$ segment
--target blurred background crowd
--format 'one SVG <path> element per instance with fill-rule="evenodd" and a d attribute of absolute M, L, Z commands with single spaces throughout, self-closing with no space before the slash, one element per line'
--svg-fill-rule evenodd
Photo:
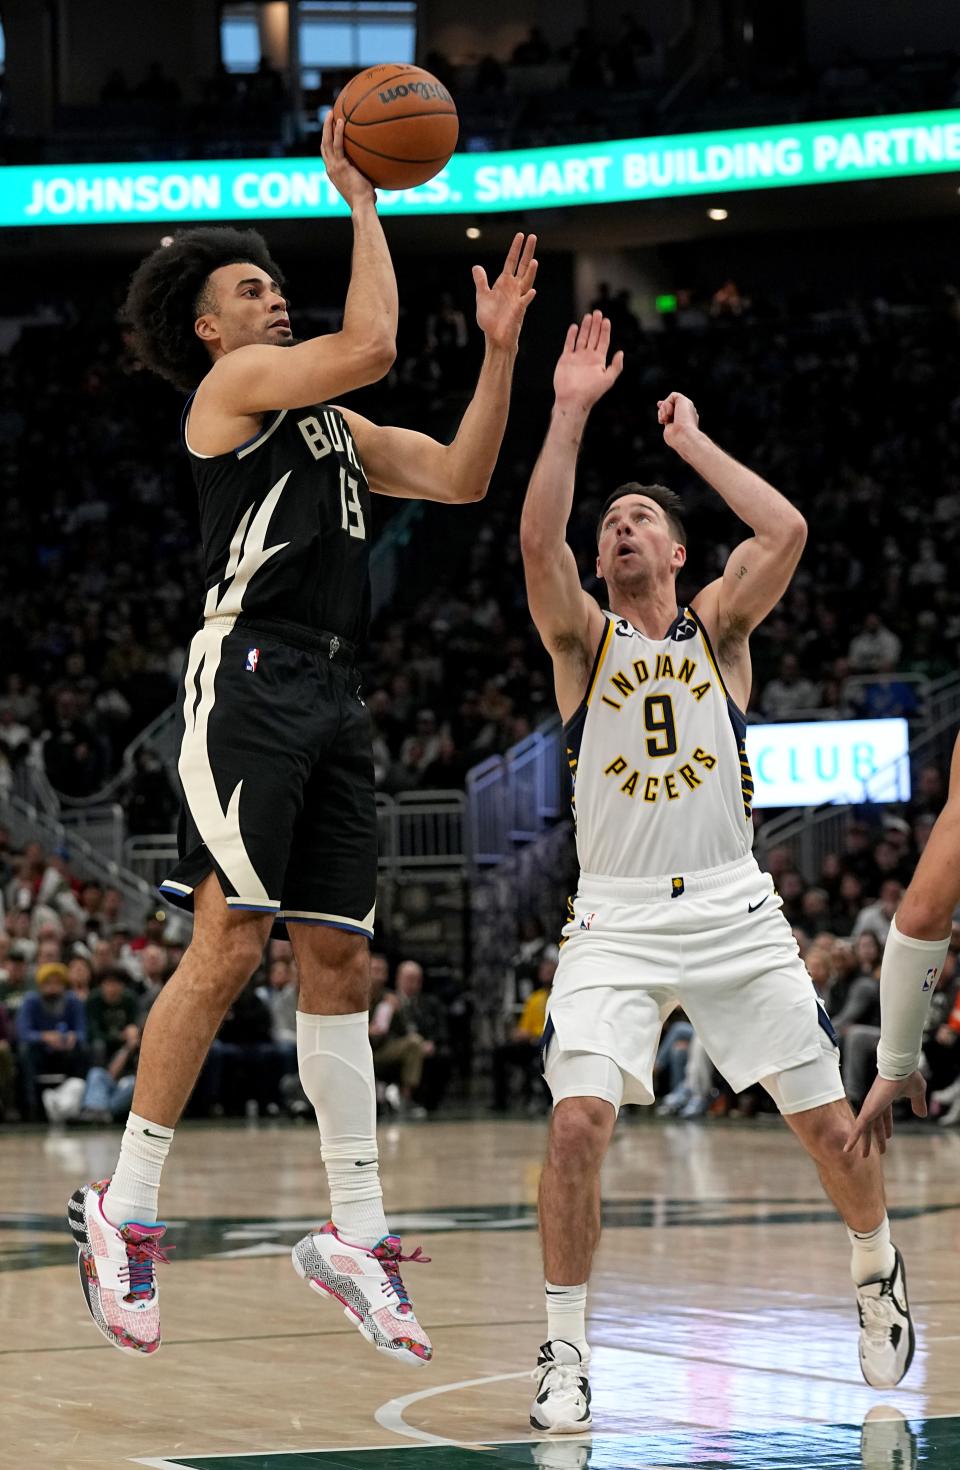
<path fill-rule="evenodd" d="M 618 482 L 669 479 L 689 504 L 691 547 L 678 595 L 686 599 L 722 569 L 737 527 L 720 503 L 665 454 L 655 420 L 655 401 L 680 384 L 694 398 L 708 431 L 783 490 L 806 514 L 811 531 L 803 563 L 783 604 L 755 635 L 752 714 L 767 719 L 919 714 L 925 685 L 959 666 L 960 590 L 950 571 L 960 532 L 960 305 L 951 285 L 914 279 L 905 270 L 871 295 L 832 296 L 829 289 L 772 295 L 726 282 L 678 292 L 678 310 L 649 328 L 603 283 L 595 299 L 614 319 L 614 342 L 628 353 L 623 386 L 599 407 L 585 441 L 570 537 L 586 587 L 596 593 L 594 524 L 600 503 Z M 0 440 L 6 519 L 0 554 L 0 791 L 19 761 L 34 760 L 62 796 L 88 798 L 106 786 L 132 737 L 171 703 L 202 597 L 195 506 L 176 431 L 179 400 L 134 364 L 116 314 L 117 280 L 99 297 L 50 300 L 7 317 L 10 334 L 0 364 Z M 364 662 L 366 700 L 374 721 L 377 785 L 386 792 L 461 787 L 468 766 L 521 740 L 553 708 L 549 665 L 527 615 L 517 532 L 520 502 L 548 412 L 549 372 L 536 377 L 520 368 L 519 401 L 492 489 L 482 507 L 421 515 L 400 551 L 402 571 L 374 620 Z M 455 429 L 476 370 L 478 346 L 470 296 L 462 289 L 443 293 L 429 310 L 411 291 L 401 331 L 401 354 L 386 383 L 355 397 L 366 412 L 446 437 Z M 125 796 L 131 832 L 167 831 L 173 824 L 172 793 L 144 757 Z M 330 304 L 301 305 L 295 319 L 306 333 L 328 317 Z M 374 509 L 381 536 L 400 512 L 382 496 Z"/>
<path fill-rule="evenodd" d="M 151 908 L 137 924 L 123 919 L 120 889 L 73 875 L 66 853 L 46 853 L 36 841 L 18 852 L 0 828 L 0 886 L 5 914 L 0 937 L 0 1122 L 101 1123 L 126 1116 L 134 1083 L 140 1034 L 150 1008 L 183 953 L 187 937 L 181 916 Z M 540 1066 L 540 1043 L 558 952 L 553 934 L 527 917 L 514 952 L 504 956 L 502 994 L 495 998 L 489 1048 L 478 1057 L 473 1035 L 475 982 L 452 983 L 447 966 L 428 967 L 407 954 L 373 951 L 370 1027 L 381 1112 L 414 1120 L 463 1108 L 544 1113 L 548 1102 Z M 766 858 L 815 988 L 837 1032 L 848 1096 L 859 1103 L 873 1080 L 879 1027 L 879 975 L 884 943 L 909 873 L 929 834 L 942 789 L 942 773 L 930 767 L 920 799 L 902 816 L 851 825 L 844 851 L 832 854 L 815 875 L 798 872 L 785 848 L 772 848 Z M 291 946 L 285 939 L 272 939 L 259 969 L 223 1021 L 189 1108 L 192 1116 L 313 1116 L 296 1077 L 297 973 Z M 689 1118 L 775 1111 L 760 1086 L 734 1096 L 711 1064 L 682 1013 L 675 1012 L 665 1026 L 655 1077 L 659 1112 Z M 924 1063 L 932 1094 L 930 1126 L 960 1126 L 960 922 L 936 990 L 924 1042 Z"/>
<path fill-rule="evenodd" d="M 753 638 L 753 722 L 904 716 L 915 740 L 912 799 L 857 809 L 827 845 L 777 840 L 777 812 L 756 812 L 760 860 L 771 869 L 814 985 L 839 1035 L 847 1090 L 856 1101 L 869 1085 L 877 1035 L 879 963 L 891 917 L 945 798 L 950 737 L 931 744 L 933 693 L 960 670 L 960 290 L 956 284 L 955 176 L 934 171 L 920 178 L 737 193 L 583 208 L 388 222 L 402 299 L 397 361 L 384 381 L 351 400 L 371 418 L 451 438 L 481 362 L 469 266 L 476 258 L 494 275 L 514 227 L 541 231 L 539 296 L 526 322 L 507 437 L 486 501 L 462 508 L 374 501 L 373 618 L 362 662 L 380 804 L 457 792 L 483 761 L 513 752 L 555 713 L 549 665 L 527 613 L 518 539 L 520 502 L 550 414 L 552 368 L 570 317 L 599 305 L 627 359 L 622 381 L 591 418 L 568 536 L 586 589 L 604 598 L 594 567 L 596 514 L 612 487 L 629 480 L 673 485 L 688 507 L 689 557 L 677 589 L 682 602 L 719 573 L 744 528 L 666 451 L 656 423 L 656 401 L 677 388 L 695 399 L 706 432 L 781 489 L 808 519 L 808 547 L 786 598 Z M 4 1120 L 102 1121 L 127 1109 L 144 1020 L 190 933 L 106 857 L 98 865 L 59 821 L 91 809 L 118 811 L 124 838 L 168 839 L 177 821 L 171 751 L 144 737 L 172 706 L 203 595 L 194 491 L 177 435 L 182 398 L 139 368 L 120 309 L 132 266 L 162 238 L 158 224 L 6 232 L 15 268 L 0 275 L 0 814 L 0 1111 Z M 957 107 L 960 102 L 960 35 L 943 6 L 888 7 L 865 36 L 859 6 L 724 4 L 541 7 L 345 6 L 300 5 L 298 47 L 280 57 L 277 6 L 180 0 L 136 12 L 142 35 L 119 47 L 125 7 L 107 0 L 113 25 L 92 26 L 93 0 L 70 0 L 76 24 L 54 67 L 30 70 L 45 45 L 38 7 L 6 7 L 1 18 L 0 145 L 4 163 L 316 156 L 321 118 L 346 78 L 383 55 L 416 57 L 454 91 L 465 151 L 582 142 Z M 569 837 L 531 860 L 538 883 L 490 879 L 501 850 L 430 876 L 424 851 L 380 906 L 370 1018 L 382 1110 L 411 1118 L 469 1108 L 544 1111 L 538 1052 L 568 888 L 576 880 Z M 191 1107 L 195 1115 L 304 1115 L 295 1066 L 296 969 L 288 943 L 277 938 L 220 1031 Z M 348 276 L 348 232 L 344 222 L 280 219 L 263 228 L 289 279 L 295 330 L 304 337 L 337 327 Z M 667 1114 L 695 1117 L 767 1111 L 763 1092 L 731 1097 L 683 1017 L 671 1017 L 656 1068 L 658 1106 Z M 959 928 L 936 995 L 925 1045 L 934 1127 L 960 1122 Z M 507 845 L 538 837 L 516 820 Z"/>

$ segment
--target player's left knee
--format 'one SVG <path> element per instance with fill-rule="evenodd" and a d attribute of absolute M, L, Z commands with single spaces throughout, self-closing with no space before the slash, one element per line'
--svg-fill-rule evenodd
<path fill-rule="evenodd" d="M 952 888 L 943 894 L 933 891 L 930 886 L 917 885 L 909 889 L 897 912 L 896 921 L 898 931 L 906 937 L 929 941 L 940 939 L 951 932 L 953 912 L 951 902 Z"/>
<path fill-rule="evenodd" d="M 330 928 L 310 930 L 309 936 L 293 939 L 302 994 L 322 1004 L 327 997 L 358 1011 L 368 1009 L 370 994 L 370 966 L 369 943 L 364 936 Z"/>
<path fill-rule="evenodd" d="M 807 1113 L 793 1115 L 792 1122 L 795 1130 L 808 1152 L 818 1164 L 840 1165 L 845 1168 L 855 1168 L 858 1156 L 844 1153 L 853 1125 L 848 1109 L 831 1106 L 824 1108 L 816 1108 Z"/>

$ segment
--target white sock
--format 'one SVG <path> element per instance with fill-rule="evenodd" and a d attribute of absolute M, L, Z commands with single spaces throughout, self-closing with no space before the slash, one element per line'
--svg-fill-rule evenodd
<path fill-rule="evenodd" d="M 547 1281 L 545 1285 L 545 1297 L 547 1313 L 547 1340 L 551 1341 L 558 1338 L 570 1343 L 578 1349 L 584 1362 L 589 1359 L 590 1352 L 585 1333 L 585 1317 L 587 1294 L 587 1283 L 571 1286 L 559 1286 Z"/>
<path fill-rule="evenodd" d="M 861 1234 L 847 1227 L 848 1235 L 852 1246 L 851 1275 L 855 1285 L 861 1286 L 868 1282 L 886 1279 L 893 1272 L 895 1264 L 895 1252 L 891 1240 L 889 1218 L 885 1213 L 882 1222 L 874 1231 Z"/>
<path fill-rule="evenodd" d="M 103 1213 L 112 1224 L 119 1225 L 132 1221 L 147 1224 L 154 1224 L 158 1217 L 158 1194 L 162 1168 L 174 1135 L 172 1129 L 149 1121 L 131 1112 L 128 1116 L 117 1166 L 103 1200 Z"/>
<path fill-rule="evenodd" d="M 321 1155 L 326 1166 L 333 1223 L 346 1241 L 371 1248 L 389 1232 L 383 1209 L 376 1137 L 376 1095 L 372 1053 L 368 1033 L 368 1012 L 322 1017 L 297 1011 L 297 1041 L 299 1074 L 303 1088 L 315 1111 L 321 1136 Z"/>

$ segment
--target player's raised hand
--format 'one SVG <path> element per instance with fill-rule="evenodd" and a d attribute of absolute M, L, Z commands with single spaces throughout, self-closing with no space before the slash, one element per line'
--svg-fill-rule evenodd
<path fill-rule="evenodd" d="M 533 285 L 539 264 L 534 256 L 538 237 L 531 234 L 525 238 L 522 232 L 517 232 L 508 252 L 502 272 L 490 287 L 484 268 L 474 265 L 472 272 L 476 293 L 476 307 L 477 323 L 490 345 L 516 349 L 526 309 L 537 294 Z"/>
<path fill-rule="evenodd" d="M 907 1077 L 892 1081 L 877 1077 L 865 1099 L 844 1149 L 844 1153 L 852 1153 L 859 1147 L 863 1157 L 868 1157 L 871 1147 L 871 1142 L 875 1142 L 879 1153 L 883 1154 L 893 1131 L 892 1104 L 900 1098 L 909 1098 L 914 1115 L 924 1118 L 927 1114 L 926 1081 L 918 1070 Z"/>
<path fill-rule="evenodd" d="M 343 141 L 344 122 L 342 118 L 335 120 L 332 111 L 325 117 L 322 132 L 321 153 L 329 180 L 353 210 L 363 200 L 376 204 L 376 192 L 372 183 L 346 157 Z"/>
<path fill-rule="evenodd" d="M 658 422 L 664 429 L 664 440 L 669 447 L 674 446 L 683 435 L 697 429 L 699 424 L 699 417 L 692 400 L 677 392 L 673 392 L 665 399 L 657 402 Z"/>
<path fill-rule="evenodd" d="M 574 322 L 568 329 L 563 350 L 554 373 L 555 400 L 558 407 L 588 410 L 613 386 L 623 369 L 624 355 L 619 350 L 608 363 L 611 332 L 611 323 L 598 309 L 585 315 L 579 326 Z"/>

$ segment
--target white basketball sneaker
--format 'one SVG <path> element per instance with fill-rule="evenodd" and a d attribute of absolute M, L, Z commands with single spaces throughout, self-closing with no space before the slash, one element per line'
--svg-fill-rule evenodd
<path fill-rule="evenodd" d="M 78 1250 L 78 1269 L 86 1305 L 97 1328 L 111 1344 L 122 1351 L 151 1354 L 161 1346 L 158 1291 L 154 1277 L 154 1264 L 169 1261 L 159 1243 L 165 1232 L 165 1225 L 126 1222 L 117 1227 L 104 1216 L 101 1201 L 110 1181 L 105 1180 L 78 1188 L 67 1204 L 67 1220 Z"/>
<path fill-rule="evenodd" d="M 344 1242 L 331 1221 L 304 1237 L 292 1250 L 293 1269 L 316 1291 L 331 1296 L 341 1303 L 345 1315 L 376 1348 L 401 1362 L 423 1365 L 432 1359 L 432 1345 L 418 1321 L 399 1272 L 401 1262 L 427 1263 L 430 1258 L 423 1255 L 419 1247 L 412 1255 L 403 1256 L 399 1237 L 387 1235 L 371 1249 Z"/>
<path fill-rule="evenodd" d="M 530 1424 L 535 1429 L 548 1434 L 581 1434 L 592 1427 L 590 1404 L 591 1394 L 588 1377 L 589 1353 L 584 1358 L 576 1346 L 564 1340 L 554 1339 L 540 1346 L 537 1365 L 532 1374 L 537 1383 L 537 1393 L 530 1410 Z"/>
<path fill-rule="evenodd" d="M 904 1266 L 900 1252 L 896 1249 L 894 1270 L 885 1280 L 867 1283 L 857 1288 L 857 1302 L 860 1325 L 859 1354 L 862 1373 L 867 1383 L 873 1388 L 890 1388 L 899 1384 L 910 1367 L 915 1349 L 915 1335 L 908 1304 Z"/>

